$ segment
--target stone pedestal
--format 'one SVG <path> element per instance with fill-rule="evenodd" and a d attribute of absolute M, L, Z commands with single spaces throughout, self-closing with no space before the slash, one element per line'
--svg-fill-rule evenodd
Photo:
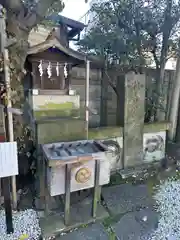
<path fill-rule="evenodd" d="M 143 137 L 144 119 L 144 115 L 145 107 L 144 109 L 145 101 L 145 75 L 141 74 L 129 73 L 123 78 L 119 78 L 121 89 L 119 99 L 120 103 L 121 101 L 122 111 L 120 121 L 124 128 L 123 137 L 123 145 L 124 151 L 123 155 L 124 159 L 124 167 L 128 167 L 137 165 L 142 163 L 143 159 Z"/>

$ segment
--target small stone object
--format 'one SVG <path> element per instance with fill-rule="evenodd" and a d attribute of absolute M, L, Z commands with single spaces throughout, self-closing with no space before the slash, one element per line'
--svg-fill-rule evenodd
<path fill-rule="evenodd" d="M 177 166 L 180 166 L 180 161 L 177 161 Z"/>
<path fill-rule="evenodd" d="M 147 221 L 147 216 L 145 216 L 141 219 L 145 222 Z"/>

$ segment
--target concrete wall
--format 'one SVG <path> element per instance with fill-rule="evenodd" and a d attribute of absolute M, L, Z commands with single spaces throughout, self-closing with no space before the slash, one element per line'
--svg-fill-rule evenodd
<path fill-rule="evenodd" d="M 144 133 L 143 138 L 143 156 L 141 164 L 146 163 L 151 163 L 154 161 L 158 161 L 162 160 L 165 156 L 166 136 L 166 131 L 159 131 L 161 132 L 148 133 Z M 103 140 L 101 141 L 111 149 L 112 149 L 114 145 L 114 149 L 118 149 L 107 155 L 110 162 L 111 170 L 111 172 L 115 172 L 115 171 L 123 169 L 123 166 L 127 167 L 128 163 L 122 161 L 126 161 L 126 159 L 123 159 L 123 137 L 118 137 L 114 138 L 110 138 L 107 140 Z M 134 160 L 132 166 L 136 165 Z"/>
<path fill-rule="evenodd" d="M 56 142 L 82 140 L 86 138 L 85 129 L 85 122 L 77 119 L 78 120 L 70 120 L 62 121 L 64 120 L 45 122 L 47 123 L 39 123 L 37 131 L 38 139 L 38 144 L 51 143 Z M 143 161 L 140 163 L 147 163 L 160 160 L 164 157 L 165 153 L 166 137 L 166 131 L 170 128 L 170 124 L 168 123 L 159 123 L 145 124 L 143 130 Z M 108 155 L 112 172 L 122 169 L 125 164 L 124 162 L 122 152 L 123 154 L 123 128 L 119 127 L 106 127 L 102 128 L 90 128 L 88 139 L 98 140 L 102 141 L 112 151 Z"/>

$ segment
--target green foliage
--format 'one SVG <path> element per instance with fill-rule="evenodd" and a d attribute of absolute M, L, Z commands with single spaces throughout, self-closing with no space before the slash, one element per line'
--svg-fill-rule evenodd
<path fill-rule="evenodd" d="M 178 29 L 180 21 L 180 1 L 162 0 L 148 0 L 150 1 L 142 0 L 108 0 L 93 5 L 91 11 L 94 17 L 93 21 L 83 39 L 79 41 L 78 45 L 80 50 L 102 56 L 109 60 L 117 60 L 121 65 L 144 66 L 154 60 L 156 64 L 156 68 L 159 69 L 164 62 L 172 55 L 175 54 L 177 47 L 177 40 L 179 37 L 179 31 Z"/>
<path fill-rule="evenodd" d="M 52 14 L 53 13 L 60 13 L 63 9 L 65 6 L 64 2 L 61 0 L 54 0 L 50 7 L 46 10 L 46 16 L 48 16 Z M 29 8 L 32 8 L 36 6 L 36 3 L 39 1 L 33 0 L 26 0 L 24 1 L 25 5 Z"/>

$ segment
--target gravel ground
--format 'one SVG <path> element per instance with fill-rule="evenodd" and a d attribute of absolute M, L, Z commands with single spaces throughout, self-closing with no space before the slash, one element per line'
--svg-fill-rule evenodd
<path fill-rule="evenodd" d="M 39 226 L 39 220 L 37 215 L 35 211 L 31 209 L 23 211 L 13 213 L 13 221 L 14 233 L 12 234 L 7 235 L 6 232 L 5 218 L 5 214 L 4 211 L 0 211 L 0 240 L 37 240 L 40 238 L 41 234 L 41 230 Z"/>
<path fill-rule="evenodd" d="M 168 180 L 167 180 L 159 186 L 157 191 L 154 197 L 158 205 L 157 210 L 158 211 L 160 216 L 159 219 L 158 227 L 154 232 L 147 236 L 142 238 L 142 240 L 180 240 L 180 180 L 177 180 L 173 178 L 172 178 Z"/>

